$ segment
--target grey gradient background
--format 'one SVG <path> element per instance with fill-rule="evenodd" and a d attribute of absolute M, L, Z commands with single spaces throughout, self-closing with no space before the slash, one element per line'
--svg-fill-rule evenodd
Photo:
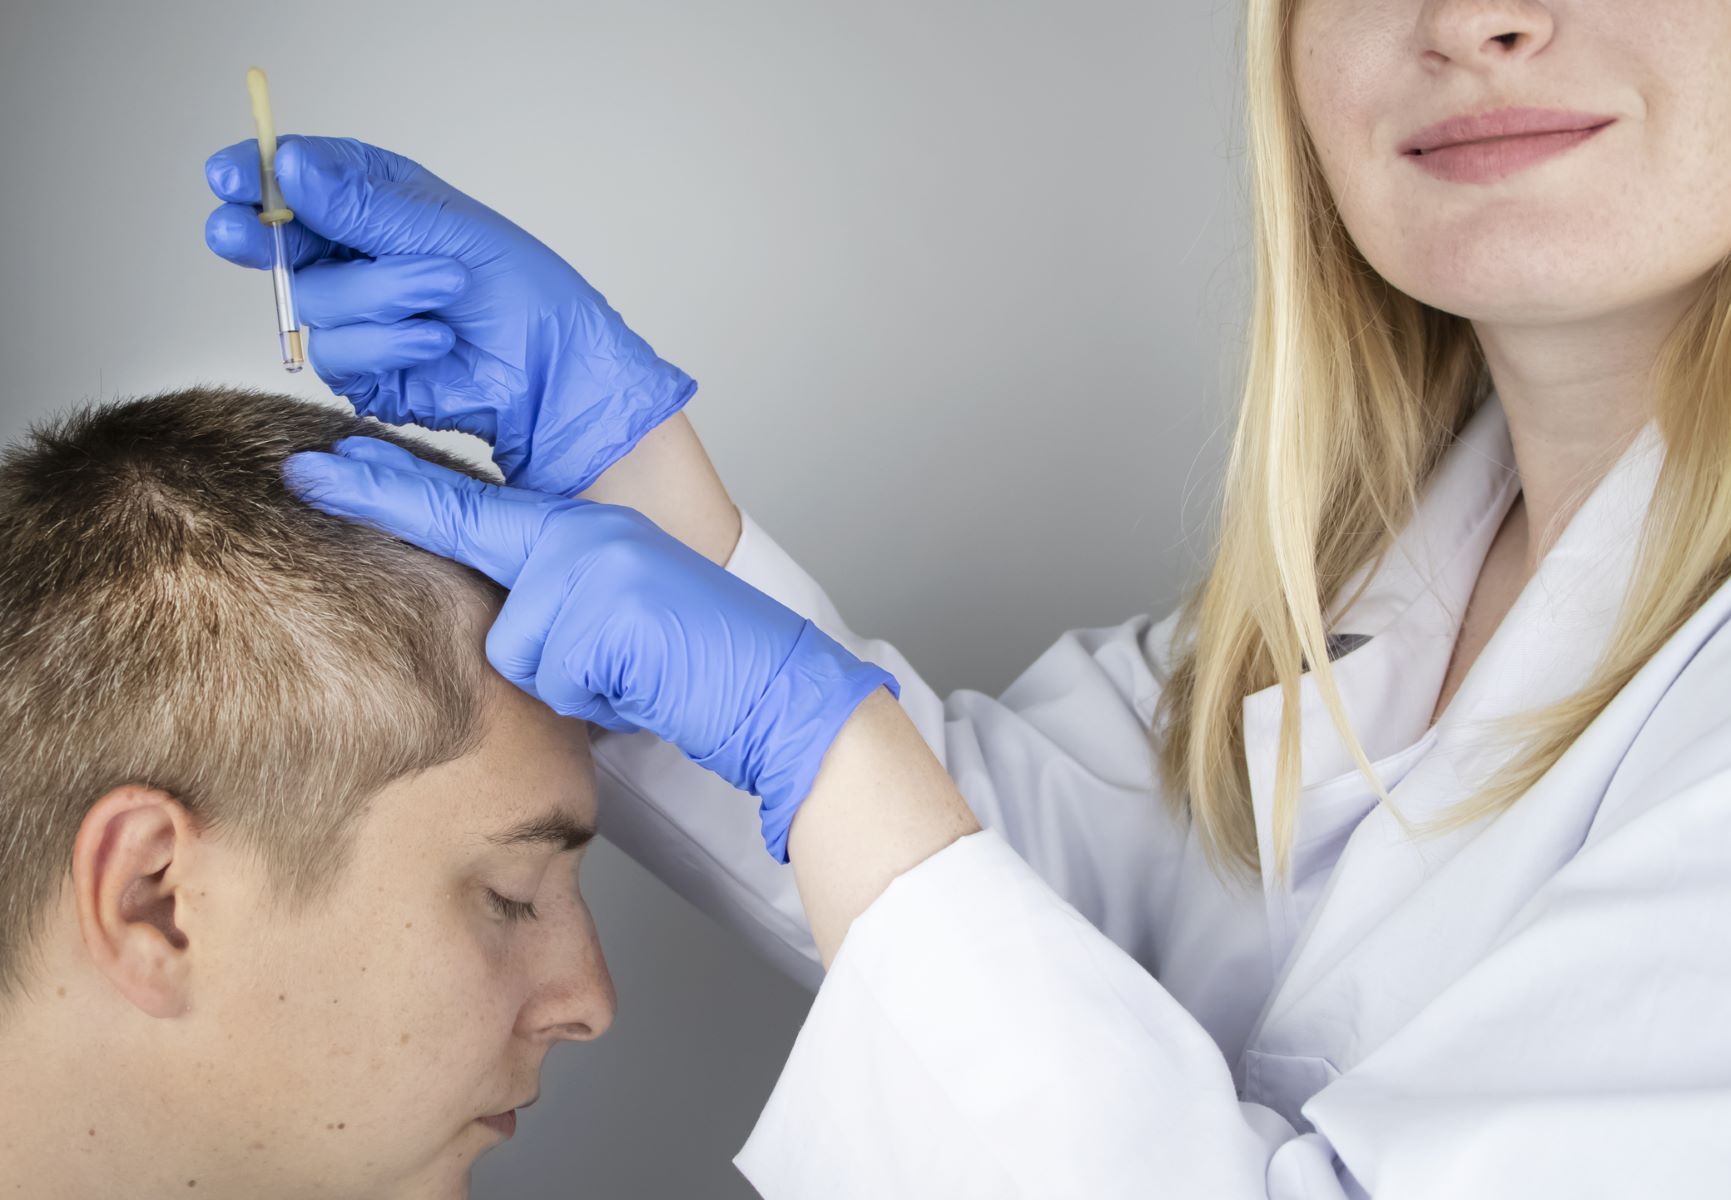
<path fill-rule="evenodd" d="M 261 5 L 3 0 L 0 33 L 0 440 L 73 403 L 208 380 L 330 396 L 313 374 L 290 379 L 276 367 L 268 279 L 221 264 L 202 247 L 205 155 L 251 133 L 243 71 L 265 66 L 282 130 L 358 136 L 407 154 L 524 225 L 571 260 L 657 349 L 700 381 L 690 413 L 737 500 L 826 585 L 856 629 L 891 637 L 938 689 L 999 690 L 1063 630 L 1171 608 L 1196 571 L 1210 532 L 1242 324 L 1246 249 L 1236 0 L 1017 0 L 521 2 Z M 476 1167 L 477 1197 L 749 1197 L 729 1162 L 768 1093 L 810 998 L 606 844 L 586 866 L 587 889 L 621 993 L 618 1023 L 598 1044 L 556 1050 L 515 1140 Z"/>

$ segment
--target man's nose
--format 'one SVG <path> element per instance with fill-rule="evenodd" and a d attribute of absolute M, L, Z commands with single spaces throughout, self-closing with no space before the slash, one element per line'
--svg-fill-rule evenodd
<path fill-rule="evenodd" d="M 520 1031 L 529 1036 L 555 1040 L 587 1041 L 601 1036 L 612 1025 L 618 1000 L 592 918 L 586 905 L 580 900 L 562 906 L 558 929 L 540 946 L 533 989 L 519 1019 Z"/>

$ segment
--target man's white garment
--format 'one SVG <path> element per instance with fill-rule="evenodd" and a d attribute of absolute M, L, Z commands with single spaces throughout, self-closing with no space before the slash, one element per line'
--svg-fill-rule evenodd
<path fill-rule="evenodd" d="M 1068 633 L 997 699 L 967 690 L 938 698 L 893 647 L 849 632 L 824 592 L 748 518 L 729 568 L 900 678 L 904 706 L 986 827 L 900 877 L 852 926 L 738 1166 L 766 1197 L 820 1197 L 1532 1198 L 1731 1196 L 1731 632 L 1731 589 L 1717 592 L 1626 687 L 1540 783 L 1503 815 L 1451 834 L 1414 839 L 1350 763 L 1308 674 L 1303 679 L 1302 797 L 1290 883 L 1273 878 L 1269 813 L 1281 699 L 1274 686 L 1242 702 L 1248 765 L 1264 868 L 1261 885 L 1223 883 L 1156 789 L 1146 734 L 1168 663 L 1172 620 Z M 1488 546 L 1519 490 L 1505 417 L 1494 397 L 1479 409 L 1431 479 L 1417 515 L 1336 632 L 1369 636 L 1334 662 L 1347 710 L 1402 818 L 1421 824 L 1470 794 L 1511 752 L 1494 738 L 1499 717 L 1568 696 L 1595 666 L 1628 583 L 1663 447 L 1651 424 L 1580 509 L 1491 639 L 1436 727 L 1429 725 L 1463 612 Z M 598 737 L 607 833 L 694 902 L 744 931 L 783 968 L 815 984 L 821 977 L 789 873 L 763 853 L 753 803 L 647 735 Z"/>

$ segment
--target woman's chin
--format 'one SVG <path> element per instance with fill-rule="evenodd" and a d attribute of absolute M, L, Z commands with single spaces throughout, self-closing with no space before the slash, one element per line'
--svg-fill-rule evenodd
<path fill-rule="evenodd" d="M 1542 270 L 1524 272 L 1507 265 L 1502 269 L 1457 279 L 1428 279 L 1403 291 L 1429 306 L 1485 326 L 1534 327 L 1573 325 L 1590 326 L 1593 322 L 1660 305 L 1668 311 L 1677 308 L 1706 276 L 1672 279 L 1644 278 L 1632 272 L 1610 277 L 1583 272 L 1561 277 L 1555 272 Z"/>

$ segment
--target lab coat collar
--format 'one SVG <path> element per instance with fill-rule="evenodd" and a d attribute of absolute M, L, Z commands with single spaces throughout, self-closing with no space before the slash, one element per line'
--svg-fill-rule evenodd
<path fill-rule="evenodd" d="M 1374 567 L 1366 565 L 1346 584 L 1328 623 L 1333 641 L 1353 647 L 1332 662 L 1332 670 L 1352 724 L 1373 764 L 1380 768 L 1425 736 L 1454 642 L 1479 566 L 1519 487 L 1506 418 L 1494 394 L 1482 403 L 1428 479 L 1414 513 L 1350 609 L 1338 611 Z M 1351 781 L 1359 772 L 1327 713 L 1312 671 L 1301 676 L 1301 805 L 1295 847 L 1316 839 L 1315 824 L 1336 824 L 1342 802 L 1356 810 L 1351 819 L 1362 817 L 1366 802 Z M 1247 696 L 1242 703 L 1244 742 L 1266 891 L 1275 891 L 1272 810 L 1282 697 L 1278 683 Z"/>
<path fill-rule="evenodd" d="M 1662 439 L 1650 421 L 1574 515 L 1483 651 L 1435 728 L 1429 722 L 1479 570 L 1520 485 L 1501 401 L 1493 394 L 1482 403 L 1428 481 L 1418 506 L 1361 598 L 1336 619 L 1332 632 L 1370 635 L 1332 664 L 1344 706 L 1384 787 L 1393 790 L 1410 769 L 1441 743 L 1456 762 L 1461 786 L 1481 784 L 1509 756 L 1493 736 L 1500 718 L 1558 701 L 1580 687 L 1597 663 L 1623 599 L 1639 547 L 1640 529 L 1662 459 Z M 1305 870 L 1330 871 L 1347 834 L 1377 803 L 1335 730 L 1310 672 L 1300 679 L 1302 768 L 1293 875 L 1284 883 L 1273 876 L 1272 799 L 1282 698 L 1277 684 L 1244 698 L 1243 710 L 1247 762 L 1267 894 L 1303 886 Z M 1463 794 L 1404 796 L 1394 793 L 1401 815 L 1411 822 L 1432 818 Z M 1289 911 L 1274 929 L 1277 957 L 1283 957 L 1280 925 L 1298 917 Z M 1306 848 L 1322 852 L 1307 864 Z"/>
<path fill-rule="evenodd" d="M 1355 948 L 1370 944 L 1376 929 L 1403 921 L 1407 900 L 1487 828 L 1493 817 L 1444 833 L 1415 835 L 1411 827 L 1436 820 L 1480 790 L 1522 747 L 1499 735 L 1508 715 L 1551 705 L 1579 689 L 1599 663 L 1632 577 L 1643 523 L 1663 459 L 1663 440 L 1650 421 L 1576 512 L 1481 652 L 1436 726 L 1426 728 L 1477 571 L 1519 483 L 1502 475 L 1511 458 L 1504 419 L 1480 414 L 1469 428 L 1485 440 L 1462 439 L 1439 470 L 1447 470 L 1414 519 L 1415 544 L 1443 552 L 1435 589 L 1423 592 L 1379 635 L 1339 661 L 1343 698 L 1396 810 L 1381 804 L 1338 748 L 1319 771 L 1347 764 L 1338 776 L 1307 783 L 1300 795 L 1292 874 L 1284 881 L 1273 879 L 1269 823 L 1274 750 L 1269 721 L 1277 731 L 1278 703 L 1257 702 L 1258 742 L 1248 742 L 1276 984 L 1251 1039 L 1266 1046 L 1307 1042 L 1303 1013 L 1335 992 L 1325 981 L 1355 970 Z M 1314 688 L 1302 692 L 1306 749 L 1332 726 Z M 1584 824 L 1592 810 L 1575 795 L 1576 817 Z M 1335 1065 L 1343 1070 L 1351 1049 L 1335 1047 Z"/>
<path fill-rule="evenodd" d="M 1342 590 L 1329 620 L 1330 628 L 1375 637 L 1405 617 L 1422 621 L 1427 630 L 1454 635 L 1484 554 L 1520 487 L 1506 415 L 1494 392 L 1480 404 L 1422 488 L 1419 503 L 1366 590 L 1347 611 L 1339 612 L 1372 567 L 1363 567 Z M 1413 604 L 1422 599 L 1441 602 L 1413 611 Z"/>

